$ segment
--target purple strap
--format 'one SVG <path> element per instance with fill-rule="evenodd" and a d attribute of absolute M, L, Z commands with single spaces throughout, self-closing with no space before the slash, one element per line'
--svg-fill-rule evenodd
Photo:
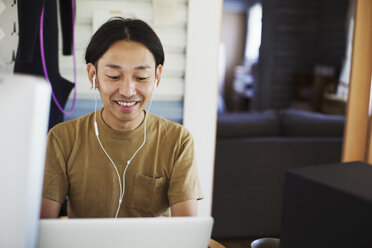
<path fill-rule="evenodd" d="M 72 28 L 73 32 L 72 49 L 73 57 L 74 79 L 74 90 L 73 103 L 71 108 L 69 112 L 64 111 L 64 110 L 59 103 L 53 91 L 53 88 L 51 92 L 53 100 L 60 111 L 65 115 L 71 115 L 74 111 L 76 103 L 77 95 L 76 84 L 77 80 L 76 65 L 75 44 L 75 7 L 74 0 L 72 0 Z M 44 74 L 46 79 L 49 83 L 52 88 L 52 85 L 48 76 L 45 59 L 44 49 L 43 36 L 43 29 L 44 9 L 44 5 L 42 11 L 42 12 L 40 20 L 40 43 L 41 57 Z"/>

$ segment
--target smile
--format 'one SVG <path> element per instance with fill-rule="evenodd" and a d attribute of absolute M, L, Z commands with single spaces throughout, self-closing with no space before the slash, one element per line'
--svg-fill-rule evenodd
<path fill-rule="evenodd" d="M 138 102 L 123 102 L 117 101 L 115 102 L 122 106 L 126 107 L 130 107 L 136 104 Z"/>

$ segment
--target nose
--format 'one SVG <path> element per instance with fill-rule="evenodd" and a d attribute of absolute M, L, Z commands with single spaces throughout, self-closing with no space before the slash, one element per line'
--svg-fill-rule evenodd
<path fill-rule="evenodd" d="M 128 78 L 121 81 L 119 85 L 119 94 L 123 95 L 124 97 L 128 97 L 128 98 L 133 96 L 137 93 L 136 92 L 135 82 Z"/>

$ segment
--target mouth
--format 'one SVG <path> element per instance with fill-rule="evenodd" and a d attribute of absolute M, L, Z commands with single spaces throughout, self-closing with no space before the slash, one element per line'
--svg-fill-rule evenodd
<path fill-rule="evenodd" d="M 119 107 L 121 109 L 125 111 L 129 111 L 135 108 L 135 106 L 140 102 L 138 101 L 114 101 Z"/>
<path fill-rule="evenodd" d="M 116 101 L 116 103 L 122 106 L 129 107 L 134 105 L 138 103 L 136 102 L 124 102 Z"/>

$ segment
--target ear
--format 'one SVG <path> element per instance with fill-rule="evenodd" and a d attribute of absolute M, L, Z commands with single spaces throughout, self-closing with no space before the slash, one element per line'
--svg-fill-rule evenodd
<path fill-rule="evenodd" d="M 157 83 L 156 87 L 158 87 L 161 79 L 161 75 L 163 66 L 162 66 L 160 63 L 156 69 L 156 73 L 155 78 L 156 76 Z"/>
<path fill-rule="evenodd" d="M 95 75 L 96 77 L 96 81 L 98 81 L 96 73 L 96 69 L 94 65 L 92 63 L 88 63 L 87 65 L 87 69 L 88 77 L 92 87 L 93 89 L 93 83 L 94 85 L 93 78 Z M 98 88 L 98 85 L 97 86 Z"/>

